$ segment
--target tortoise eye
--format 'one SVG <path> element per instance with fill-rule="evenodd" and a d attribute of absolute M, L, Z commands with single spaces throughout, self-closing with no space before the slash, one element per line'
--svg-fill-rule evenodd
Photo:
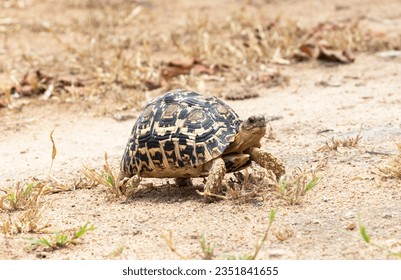
<path fill-rule="evenodd" d="M 253 124 L 255 122 L 255 118 L 253 115 L 251 118 L 250 116 L 248 120 L 250 124 Z"/>

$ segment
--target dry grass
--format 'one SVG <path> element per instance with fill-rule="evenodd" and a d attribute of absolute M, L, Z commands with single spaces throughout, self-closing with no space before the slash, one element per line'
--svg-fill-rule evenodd
<path fill-rule="evenodd" d="M 108 162 L 107 153 L 104 154 L 105 163 L 101 172 L 96 171 L 96 170 L 84 165 L 82 171 L 83 175 L 87 178 L 84 178 L 86 186 L 91 186 L 91 187 L 100 185 L 104 186 L 108 189 L 110 194 L 117 198 L 121 198 L 130 199 L 137 190 L 136 188 L 132 187 L 132 183 L 136 185 L 136 180 L 140 180 L 139 178 L 133 177 L 127 180 L 120 181 L 117 173 L 114 168 L 111 167 Z"/>
<path fill-rule="evenodd" d="M 388 161 L 384 164 L 378 167 L 380 177 L 385 178 L 394 178 L 401 179 L 401 143 L 397 145 L 399 152 L 399 154 Z"/>
<path fill-rule="evenodd" d="M 6 217 L 3 216 L 2 220 L 0 222 L 0 228 L 4 235 L 11 235 L 21 233 L 37 233 L 41 232 L 50 225 L 43 223 L 41 214 L 43 210 L 43 206 L 39 208 L 34 208 L 22 211 L 13 215 L 10 214 Z"/>
<path fill-rule="evenodd" d="M 339 146 L 340 147 L 353 147 L 353 148 L 357 147 L 357 146 L 359 142 L 362 138 L 360 131 L 355 137 L 350 137 L 343 139 L 337 139 L 333 137 L 328 140 L 330 141 L 326 141 L 325 145 L 319 148 L 318 151 L 324 151 L 322 152 L 333 151 L 338 151 Z"/>
<path fill-rule="evenodd" d="M 41 182 L 32 182 L 28 184 L 22 185 L 18 181 L 14 187 L 6 187 L 0 189 L 0 209 L 7 211 L 17 211 L 30 209 L 39 207 L 42 205 L 41 200 L 45 184 Z"/>
<path fill-rule="evenodd" d="M 58 55 L 46 56 L 24 50 L 10 54 L 18 62 L 18 66 L 8 63 L 2 66 L 3 72 L 10 74 L 12 83 L 17 83 L 28 69 L 43 70 L 55 77 L 65 75 L 73 81 L 83 81 L 84 88 L 71 86 L 55 87 L 51 98 L 62 101 L 104 99 L 109 104 L 126 104 L 127 108 L 138 107 L 145 97 L 143 92 L 163 85 L 162 91 L 172 87 L 188 87 L 201 91 L 208 90 L 209 83 L 225 89 L 227 84 L 252 88 L 257 88 L 271 63 L 286 64 L 295 62 L 302 46 L 316 45 L 322 42 L 332 50 L 341 52 L 348 51 L 374 51 L 392 49 L 400 45 L 400 39 L 387 37 L 382 35 L 378 36 L 363 28 L 364 18 L 354 18 L 339 22 L 324 22 L 312 27 L 305 27 L 296 22 L 279 18 L 267 18 L 265 10 L 255 11 L 242 2 L 234 12 L 223 18 L 209 17 L 201 12 L 192 12 L 181 20 L 180 24 L 173 23 L 158 30 L 157 26 L 150 32 L 143 32 L 143 26 L 153 26 L 162 15 L 156 14 L 159 10 L 148 7 L 147 3 L 120 1 L 89 1 L 77 1 L 61 2 L 54 6 L 66 13 L 68 25 L 56 20 L 57 14 L 44 20 L 17 19 L 3 25 L 4 41 L 10 41 L 23 30 L 29 30 L 33 38 L 32 45 L 37 48 L 36 38 L 39 33 L 54 45 L 54 52 Z M 198 60 L 216 70 L 211 75 L 210 79 L 190 71 L 171 78 L 164 84 L 160 84 L 162 73 L 169 61 L 165 61 L 165 57 L 175 59 L 190 58 Z M 114 107 L 106 106 L 104 114 L 118 109 Z M 12 103 L 15 95 L 5 103 Z M 10 91 L 4 90 L 0 95 L 4 95 Z M 31 9 L 35 10 L 35 5 L 31 5 Z M 285 86 L 286 82 L 278 82 Z M 78 11 L 78 16 L 72 16 Z"/>
<path fill-rule="evenodd" d="M 185 260 L 189 258 L 179 252 L 176 248 L 174 244 L 173 238 L 173 234 L 172 230 L 169 230 L 168 235 L 167 235 L 162 232 L 161 231 L 161 236 L 166 243 L 171 252 L 177 255 L 181 260 Z"/>
<path fill-rule="evenodd" d="M 121 184 L 118 179 L 118 176 L 115 170 L 109 165 L 108 160 L 107 153 L 104 154 L 105 163 L 103 166 L 103 171 L 99 172 L 89 167 L 84 165 L 82 171 L 83 175 L 92 182 L 91 185 L 101 185 L 105 186 L 109 190 L 111 194 L 118 198 L 122 197 L 124 195 Z"/>
<path fill-rule="evenodd" d="M 223 257 L 223 259 L 230 259 L 253 260 L 257 259 L 258 255 L 259 255 L 260 251 L 267 241 L 274 221 L 275 220 L 276 210 L 272 209 L 269 215 L 269 221 L 266 229 L 261 239 L 256 242 L 255 249 L 252 254 L 243 254 L 238 257 L 231 255 L 227 257 Z M 201 259 L 206 260 L 218 259 L 222 258 L 215 255 L 213 247 L 211 243 L 207 241 L 205 235 L 198 235 L 198 240 L 200 245 L 201 251 Z M 163 238 L 171 252 L 178 256 L 182 260 L 186 260 L 190 258 L 179 252 L 174 244 L 173 237 L 173 233 L 170 229 L 167 235 L 161 232 L 161 237 Z"/>
<path fill-rule="evenodd" d="M 4 193 L 0 196 L 0 209 L 8 214 L 1 215 L 0 228 L 4 234 L 14 234 L 24 232 L 38 232 L 47 227 L 47 225 L 43 225 L 41 219 L 41 215 L 44 206 L 43 201 L 43 194 L 45 186 L 44 182 L 33 182 L 23 185 L 18 181 L 14 187 L 4 188 L 0 191 Z"/>
<path fill-rule="evenodd" d="M 295 205 L 300 204 L 303 196 L 320 182 L 321 177 L 316 174 L 323 169 L 327 162 L 319 162 L 316 166 L 309 168 L 297 168 L 290 174 L 286 174 L 278 180 L 274 177 L 272 177 L 272 182 L 270 183 L 274 185 L 276 191 L 282 199 L 286 201 L 290 205 Z"/>
<path fill-rule="evenodd" d="M 290 239 L 292 236 L 293 238 L 294 233 L 291 229 L 285 228 L 282 229 L 272 230 L 273 235 L 280 241 L 284 241 Z"/>

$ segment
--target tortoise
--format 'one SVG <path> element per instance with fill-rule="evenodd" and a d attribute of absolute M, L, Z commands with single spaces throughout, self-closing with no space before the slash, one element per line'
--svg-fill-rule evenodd
<path fill-rule="evenodd" d="M 198 177 L 207 177 L 203 194 L 205 198 L 216 195 L 221 191 L 222 181 L 226 173 L 238 171 L 250 165 L 252 161 L 265 168 L 272 171 L 278 177 L 282 176 L 285 171 L 284 165 L 275 157 L 266 151 L 262 150 L 260 141 L 265 134 L 266 128 L 266 121 L 263 115 L 254 115 L 242 121 L 231 107 L 215 97 L 207 97 L 192 91 L 177 89 L 166 93 L 150 102 L 145 108 L 134 125 L 121 161 L 119 179 L 126 183 L 129 179 L 132 187 L 138 187 L 141 177 L 164 178 L 175 178 L 176 184 L 180 186 L 192 184 L 191 178 Z"/>

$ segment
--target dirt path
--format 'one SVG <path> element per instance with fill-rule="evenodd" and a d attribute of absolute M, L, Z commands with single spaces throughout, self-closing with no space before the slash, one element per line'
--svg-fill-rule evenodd
<path fill-rule="evenodd" d="M 206 204 L 193 188 L 176 188 L 171 180 L 146 180 L 154 185 L 143 188 L 132 201 L 126 202 L 110 199 L 106 188 L 83 189 L 46 195 L 43 219 L 52 229 L 62 231 L 81 226 L 88 222 L 97 228 L 84 237 L 82 243 L 64 249 L 51 251 L 28 250 L 27 238 L 39 235 L 23 233 L 8 237 L 0 235 L 0 259 L 102 259 L 107 258 L 140 259 L 169 259 L 176 258 L 160 235 L 171 230 L 178 251 L 189 258 L 200 258 L 201 252 L 197 236 L 203 233 L 212 246 L 217 257 L 224 258 L 252 253 L 256 242 L 266 231 L 270 209 L 277 209 L 273 231 L 258 257 L 262 259 L 387 259 L 387 252 L 365 245 L 356 226 L 358 213 L 372 238 L 376 242 L 396 251 L 401 251 L 401 181 L 394 179 L 383 180 L 379 186 L 374 173 L 375 167 L 397 154 L 397 145 L 401 138 L 401 57 L 381 58 L 371 54 L 358 54 L 354 63 L 346 65 L 337 65 L 312 62 L 275 67 L 291 79 L 288 85 L 259 90 L 259 97 L 238 101 L 226 101 L 244 119 L 252 112 L 281 117 L 271 122 L 276 139 L 264 139 L 263 146 L 281 159 L 289 170 L 316 164 L 321 161 L 328 161 L 320 173 L 322 181 L 303 197 L 300 205 L 289 205 L 272 190 L 267 190 L 262 201 L 241 202 L 230 200 Z M 1 186 L 10 185 L 17 180 L 25 180 L 31 176 L 45 180 L 51 161 L 51 145 L 49 134 L 53 127 L 57 153 L 52 172 L 53 176 L 65 183 L 70 183 L 78 177 L 83 163 L 97 169 L 102 168 L 104 151 L 108 153 L 111 166 L 117 167 L 135 119 L 117 121 L 110 117 L 96 116 L 96 108 L 88 108 L 77 103 L 54 103 L 40 101 L 22 108 L 19 112 L 0 110 L 2 133 L 0 134 Z M 341 139 L 355 137 L 359 132 L 362 138 L 356 147 L 341 147 L 336 151 L 318 151 L 331 138 Z M 360 4 L 360 9 L 347 9 L 346 13 L 373 13 L 372 5 L 367 5 L 364 12 Z M 281 242 L 276 236 L 285 230 L 293 234 Z M 280 10 L 291 4 L 291 0 L 282 4 L 270 4 Z M 321 19 L 335 18 L 332 13 L 327 14 L 322 10 Z M 196 180 L 195 188 L 203 188 L 202 180 Z M 379 8 L 374 15 L 382 16 L 383 11 Z M 298 10 L 294 8 L 290 11 L 296 16 Z M 207 92 L 213 92 L 213 88 L 206 86 Z M 121 248 L 122 252 L 112 255 Z"/>

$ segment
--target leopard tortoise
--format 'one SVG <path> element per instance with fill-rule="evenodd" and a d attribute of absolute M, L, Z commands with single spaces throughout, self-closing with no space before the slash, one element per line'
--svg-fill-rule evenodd
<path fill-rule="evenodd" d="M 268 152 L 261 149 L 260 141 L 265 134 L 266 128 L 266 122 L 264 117 L 260 115 L 252 116 L 242 122 L 234 110 L 216 97 L 206 97 L 195 92 L 180 89 L 171 91 L 155 99 L 148 104 L 134 125 L 121 161 L 119 179 L 123 181 L 130 181 L 131 187 L 138 187 L 141 177 L 164 178 L 176 178 L 176 185 L 189 185 L 193 177 L 207 177 L 203 195 L 207 198 L 216 194 L 221 191 L 222 181 L 226 173 L 238 171 L 248 166 L 253 161 L 265 168 L 271 170 L 278 177 L 284 174 L 285 168 L 279 160 Z"/>

